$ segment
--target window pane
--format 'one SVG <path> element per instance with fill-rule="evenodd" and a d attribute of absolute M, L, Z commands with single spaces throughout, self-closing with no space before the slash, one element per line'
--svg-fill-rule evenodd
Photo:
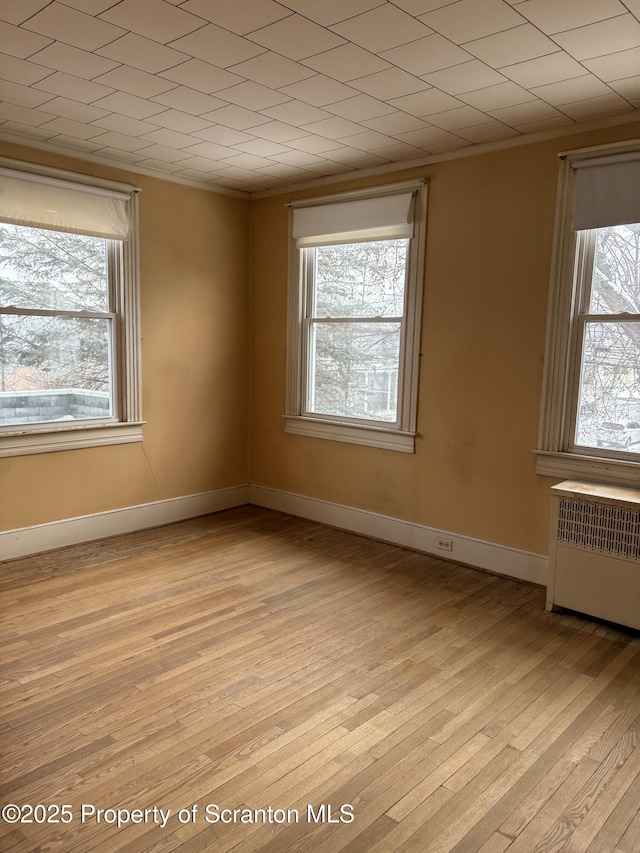
<path fill-rule="evenodd" d="M 640 453 L 640 430 L 631 425 L 640 419 L 640 322 L 607 323 L 601 322 L 589 322 L 585 324 L 576 436 L 576 445 L 626 450 L 630 452 Z"/>
<path fill-rule="evenodd" d="M 640 313 L 640 224 L 630 224 L 597 229 L 593 278 L 589 313 L 598 314 Z"/>
<path fill-rule="evenodd" d="M 108 288 L 106 254 L 106 239 L 7 224 L 0 224 L 0 305 L 33 309 L 108 311 Z"/>
<path fill-rule="evenodd" d="M 314 316 L 323 317 L 403 317 L 408 239 L 383 241 L 316 247 L 316 303 Z"/>
<path fill-rule="evenodd" d="M 320 323 L 312 323 L 310 339 L 309 412 L 388 422 L 395 422 L 397 418 L 398 372 L 401 328 L 399 323 Z"/>
<path fill-rule="evenodd" d="M 7 315 L 0 315 L 0 424 L 8 425 L 47 421 L 62 421 L 111 416 L 110 387 L 110 320 L 102 319 Z"/>

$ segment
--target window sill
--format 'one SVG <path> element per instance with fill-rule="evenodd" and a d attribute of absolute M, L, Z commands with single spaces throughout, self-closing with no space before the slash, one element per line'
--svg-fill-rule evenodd
<path fill-rule="evenodd" d="M 636 462 L 562 452 L 535 450 L 537 456 L 536 465 L 536 474 L 574 480 L 591 480 L 609 484 L 625 486 L 631 485 L 637 487 L 640 477 L 640 460 Z"/>
<path fill-rule="evenodd" d="M 98 426 L 77 426 L 73 428 L 47 428 L 25 432 L 0 435 L 0 457 L 27 455 L 76 449 L 137 442 L 142 441 L 142 426 L 144 422 L 124 423 L 105 424 Z"/>
<path fill-rule="evenodd" d="M 375 426 L 363 426 L 296 416 L 285 416 L 285 429 L 286 433 L 367 446 L 407 453 L 415 453 L 415 433 L 389 429 Z"/>

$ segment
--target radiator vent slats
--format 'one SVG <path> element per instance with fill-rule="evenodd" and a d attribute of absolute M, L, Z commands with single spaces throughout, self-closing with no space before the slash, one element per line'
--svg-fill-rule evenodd
<path fill-rule="evenodd" d="M 599 501 L 591 501 L 568 497 L 560 497 L 558 525 L 558 543 L 564 543 L 584 550 L 606 554 L 622 559 L 633 560 L 640 560 L 640 511 L 627 506 Z"/>

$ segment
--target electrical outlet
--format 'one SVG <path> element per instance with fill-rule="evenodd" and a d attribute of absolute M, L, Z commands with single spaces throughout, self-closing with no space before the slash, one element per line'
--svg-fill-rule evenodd
<path fill-rule="evenodd" d="M 437 548 L 441 550 L 452 551 L 452 540 L 448 538 L 444 537 L 437 537 Z"/>

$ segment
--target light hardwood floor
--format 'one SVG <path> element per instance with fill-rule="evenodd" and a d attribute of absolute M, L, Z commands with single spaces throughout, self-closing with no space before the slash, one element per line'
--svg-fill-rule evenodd
<path fill-rule="evenodd" d="M 0 567 L 4 664 L 0 692 L 0 735 L 3 752 L 0 804 L 70 804 L 70 823 L 0 823 L 0 850 L 123 853 L 221 851 L 240 853 L 504 853 L 638 853 L 640 846 L 640 648 L 638 635 L 574 616 L 544 612 L 544 590 L 257 508 L 247 507 L 163 528 L 4 563 Z M 108 824 L 114 814 L 80 816 L 82 804 L 100 809 L 171 809 L 165 828 L 151 823 Z M 264 811 L 264 815 L 240 812 L 235 823 L 206 823 L 206 805 Z M 331 805 L 331 823 L 309 821 L 308 805 Z M 267 822 L 283 816 L 267 809 L 291 810 L 289 823 Z"/>

